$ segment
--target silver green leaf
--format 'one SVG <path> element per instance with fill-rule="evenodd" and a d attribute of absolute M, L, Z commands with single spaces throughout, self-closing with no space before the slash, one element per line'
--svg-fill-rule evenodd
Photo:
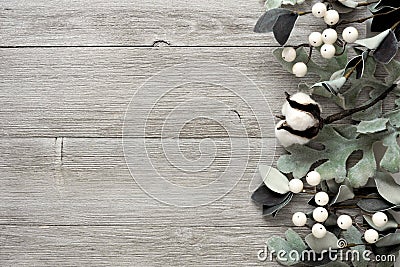
<path fill-rule="evenodd" d="M 348 244 L 363 244 L 362 235 L 362 234 L 356 227 L 352 226 L 350 228 L 345 231 L 343 231 L 343 235 Z M 357 255 L 359 255 L 359 258 L 355 257 L 352 261 L 354 267 L 367 267 L 368 263 L 362 256 L 366 248 L 365 245 L 357 245 L 351 247 L 351 250 L 358 251 Z"/>
<path fill-rule="evenodd" d="M 376 184 L 379 194 L 387 201 L 396 205 L 400 205 L 400 185 L 396 183 L 392 176 L 390 174 L 382 172 L 377 172 L 375 179 Z"/>
<path fill-rule="evenodd" d="M 383 140 L 383 145 L 387 147 L 387 149 L 383 157 L 380 162 L 380 166 L 386 170 L 392 173 L 396 173 L 399 172 L 400 168 L 400 149 L 399 145 L 397 141 L 398 136 L 398 132 L 386 136 Z"/>
<path fill-rule="evenodd" d="M 357 132 L 365 134 L 378 132 L 386 129 L 387 122 L 390 120 L 386 118 L 376 118 L 376 119 L 368 121 L 361 121 L 357 127 Z"/>
<path fill-rule="evenodd" d="M 282 5 L 282 0 L 267 0 L 265 3 L 265 9 L 268 10 L 278 8 Z"/>
<path fill-rule="evenodd" d="M 378 247 L 384 247 L 388 246 L 399 245 L 400 243 L 400 233 L 391 233 L 379 239 L 378 240 L 375 244 Z"/>
<path fill-rule="evenodd" d="M 352 8 L 356 8 L 358 6 L 358 2 L 356 2 L 352 0 L 344 0 L 340 1 L 341 4 L 347 7 Z"/>
<path fill-rule="evenodd" d="M 301 178 L 305 176 L 315 162 L 326 161 L 319 166 L 315 170 L 319 172 L 324 180 L 328 180 L 335 179 L 337 183 L 341 183 L 347 179 L 351 187 L 359 187 L 364 185 L 368 182 L 368 178 L 374 176 L 376 167 L 374 156 L 372 148 L 374 143 L 382 137 L 378 134 L 370 135 L 362 135 L 357 138 L 352 136 L 348 138 L 342 135 L 331 126 L 325 125 L 317 137 L 311 142 L 321 144 L 325 147 L 321 150 L 314 149 L 308 146 L 294 145 L 285 149 L 291 154 L 281 156 L 277 163 L 278 169 L 284 173 L 292 173 L 295 178 Z M 363 158 L 353 167 L 347 170 L 347 161 L 354 151 L 359 151 L 363 151 Z"/>
<path fill-rule="evenodd" d="M 356 41 L 354 42 L 367 48 L 372 50 L 378 48 L 379 46 L 385 38 L 389 35 L 390 31 L 390 29 L 389 29 L 373 37 L 364 39 L 360 39 Z"/>
<path fill-rule="evenodd" d="M 372 217 L 367 215 L 363 215 L 363 217 L 368 224 L 370 226 L 378 231 L 386 231 L 391 229 L 395 229 L 399 226 L 398 225 L 394 220 L 389 220 L 384 226 L 380 227 L 377 226 L 373 223 L 372 218 Z"/>
<path fill-rule="evenodd" d="M 321 82 L 317 83 L 312 86 L 313 87 L 321 86 L 328 90 L 329 92 L 336 95 L 340 90 L 346 82 L 348 80 L 344 77 L 340 77 L 333 80 Z"/>
<path fill-rule="evenodd" d="M 297 251 L 300 255 L 306 248 L 305 244 L 297 233 L 291 229 L 288 229 L 285 234 L 287 240 L 277 236 L 270 237 L 267 241 L 268 250 L 277 252 L 281 251 L 285 251 L 286 253 L 284 257 L 286 259 L 281 259 L 277 258 L 277 261 L 283 265 L 287 266 L 296 265 L 299 261 L 288 255 L 293 251 Z"/>
<path fill-rule="evenodd" d="M 297 1 L 295 0 L 282 0 L 282 4 L 285 5 L 289 5 L 287 4 L 294 5 L 295 5 Z"/>
<path fill-rule="evenodd" d="M 267 165 L 260 165 L 259 167 L 259 171 L 262 178 L 266 186 L 271 190 L 277 193 L 282 194 L 289 192 L 289 181 L 285 175 L 283 174 L 278 170 L 277 169 Z"/>
<path fill-rule="evenodd" d="M 323 250 L 336 249 L 338 248 L 338 239 L 333 233 L 329 232 L 327 232 L 324 238 L 317 238 L 312 234 L 308 234 L 305 238 L 305 240 L 308 246 L 317 253 L 321 253 Z"/>
<path fill-rule="evenodd" d="M 354 194 L 352 190 L 352 189 L 345 185 L 341 185 L 338 190 L 338 192 L 334 198 L 332 200 L 330 204 L 332 205 L 348 200 L 353 199 L 355 195 Z"/>

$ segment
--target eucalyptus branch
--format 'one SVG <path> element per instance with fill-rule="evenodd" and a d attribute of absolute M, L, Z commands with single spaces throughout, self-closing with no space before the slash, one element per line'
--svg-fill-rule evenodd
<path fill-rule="evenodd" d="M 329 124 L 334 122 L 345 118 L 354 114 L 355 113 L 368 109 L 387 97 L 387 95 L 397 87 L 397 84 L 394 84 L 388 88 L 381 94 L 379 96 L 369 103 L 352 109 L 345 110 L 341 112 L 331 115 L 324 119 L 323 122 L 325 124 Z"/>

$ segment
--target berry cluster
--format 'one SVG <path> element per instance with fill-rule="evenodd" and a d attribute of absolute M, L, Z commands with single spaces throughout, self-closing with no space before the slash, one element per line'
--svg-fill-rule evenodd
<path fill-rule="evenodd" d="M 315 194 L 314 198 L 315 202 L 318 206 L 313 211 L 310 217 L 314 222 L 312 229 L 313 236 L 320 239 L 325 237 L 327 232 L 326 228 L 323 223 L 327 220 L 330 215 L 327 209 L 327 206 L 330 200 L 329 196 L 325 191 L 320 191 Z M 343 214 L 337 217 L 337 225 L 340 229 L 345 230 L 349 229 L 353 224 L 353 220 L 348 214 Z M 388 221 L 387 215 L 383 212 L 377 212 L 373 214 L 372 219 L 373 224 L 377 227 L 384 227 Z M 303 212 L 295 212 L 292 217 L 292 221 L 294 225 L 299 227 L 307 225 L 308 216 Z M 307 183 L 312 186 L 317 186 L 321 181 L 321 177 L 319 173 L 315 171 L 312 171 L 307 174 L 306 179 Z M 374 244 L 379 238 L 379 233 L 373 229 L 367 229 L 364 234 L 364 238 L 367 243 Z M 297 193 L 303 191 L 303 182 L 299 179 L 292 179 L 289 183 L 290 192 Z"/>
<path fill-rule="evenodd" d="M 336 10 L 332 9 L 328 10 L 326 4 L 320 2 L 313 5 L 312 10 L 313 15 L 318 18 L 323 18 L 328 27 L 322 33 L 318 32 L 313 32 L 309 35 L 308 40 L 310 48 L 314 47 L 318 47 L 322 57 L 326 59 L 332 59 L 336 54 L 337 50 L 335 46 L 336 43 L 342 44 L 349 43 L 353 43 L 357 40 L 359 35 L 357 29 L 351 26 L 345 28 L 342 33 L 342 40 L 339 40 L 337 31 L 332 27 L 338 24 L 340 16 Z M 292 73 L 297 77 L 304 77 L 307 73 L 307 63 L 303 62 L 296 62 L 292 68 Z M 282 58 L 287 62 L 292 62 L 296 60 L 296 49 L 293 47 L 285 47 L 282 52 Z"/>

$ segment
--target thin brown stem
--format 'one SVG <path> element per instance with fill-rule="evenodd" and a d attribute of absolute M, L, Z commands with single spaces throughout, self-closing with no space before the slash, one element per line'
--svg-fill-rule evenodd
<path fill-rule="evenodd" d="M 345 74 L 344 75 L 344 76 L 347 80 L 353 73 L 357 68 L 360 63 L 362 63 L 363 59 L 363 57 L 361 57 L 357 63 Z"/>
<path fill-rule="evenodd" d="M 311 11 L 297 11 L 299 12 L 295 12 L 300 16 L 307 15 L 307 14 L 311 14 L 313 12 Z"/>
<path fill-rule="evenodd" d="M 366 6 L 380 2 L 381 1 L 375 1 L 371 2 L 359 2 L 357 6 L 357 7 L 361 7 Z"/>
<path fill-rule="evenodd" d="M 323 120 L 324 124 L 329 124 L 334 122 L 345 118 L 354 114 L 355 113 L 365 110 L 373 106 L 385 98 L 392 91 L 397 87 L 397 84 L 394 84 L 388 88 L 380 95 L 372 101 L 369 103 L 365 105 L 351 109 L 345 110 L 343 111 L 329 116 Z"/>
<path fill-rule="evenodd" d="M 400 7 L 393 9 L 387 12 L 373 15 L 367 17 L 354 20 L 345 20 L 341 21 L 338 25 L 345 24 L 358 23 L 362 23 L 369 19 L 376 17 L 381 16 L 387 15 L 393 12 L 400 10 Z"/>
<path fill-rule="evenodd" d="M 309 49 L 309 53 L 307 61 L 305 64 L 308 65 L 309 61 L 310 62 L 312 55 L 313 48 L 310 44 Z"/>

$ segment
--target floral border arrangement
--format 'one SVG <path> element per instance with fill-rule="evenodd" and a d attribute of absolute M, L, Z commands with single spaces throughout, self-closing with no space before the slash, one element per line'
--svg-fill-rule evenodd
<path fill-rule="evenodd" d="M 400 148 L 398 140 L 400 133 L 400 90 L 397 85 L 400 78 L 400 62 L 396 60 L 400 37 L 400 0 L 386 0 L 361 2 L 357 0 L 326 0 L 314 4 L 311 10 L 299 11 L 297 4 L 303 4 L 304 0 L 267 0 L 265 6 L 267 10 L 256 23 L 254 31 L 258 33 L 273 33 L 275 40 L 281 45 L 273 53 L 284 69 L 298 77 L 304 77 L 310 72 L 318 75 L 320 80 L 312 85 L 300 82 L 296 94 L 287 94 L 275 130 L 276 137 L 287 152 L 278 159 L 277 167 L 259 165 L 259 171 L 264 183 L 252 194 L 253 201 L 261 205 L 265 216 L 274 216 L 298 194 L 313 194 L 307 205 L 314 208 L 309 212 L 299 211 L 292 215 L 293 226 L 305 227 L 312 231 L 304 239 L 293 229 L 288 229 L 285 238 L 274 236 L 267 240 L 269 251 L 284 253 L 275 257 L 278 262 L 284 265 L 335 266 L 366 266 L 371 263 L 367 258 L 335 259 L 323 252 L 334 249 L 335 256 L 344 252 L 372 253 L 375 257 L 374 266 L 394 266 L 394 261 L 377 261 L 377 256 L 392 255 L 398 257 L 400 249 L 400 235 L 398 231 L 400 222 L 400 176 L 392 175 L 400 172 Z M 308 16 L 323 20 L 327 27 L 321 32 L 311 32 L 306 43 L 293 45 L 286 44 L 297 21 L 300 16 Z M 315 101 L 316 97 L 324 98 L 340 107 L 340 112 L 323 117 L 321 104 Z M 378 143 L 382 143 L 386 150 L 381 158 L 377 157 L 373 147 Z M 367 29 L 366 37 L 360 39 L 357 24 L 365 24 Z M 314 251 L 318 257 L 311 259 L 298 256 Z M 368 14 L 368 16 L 354 19 L 357 13 Z M 390 111 L 383 111 L 383 104 L 390 107 Z M 384 79 L 377 78 L 379 73 L 384 72 Z M 288 9 L 280 6 L 289 4 L 294 6 Z M 366 94 L 370 98 L 362 101 Z M 287 257 L 294 253 L 298 257 Z"/>

